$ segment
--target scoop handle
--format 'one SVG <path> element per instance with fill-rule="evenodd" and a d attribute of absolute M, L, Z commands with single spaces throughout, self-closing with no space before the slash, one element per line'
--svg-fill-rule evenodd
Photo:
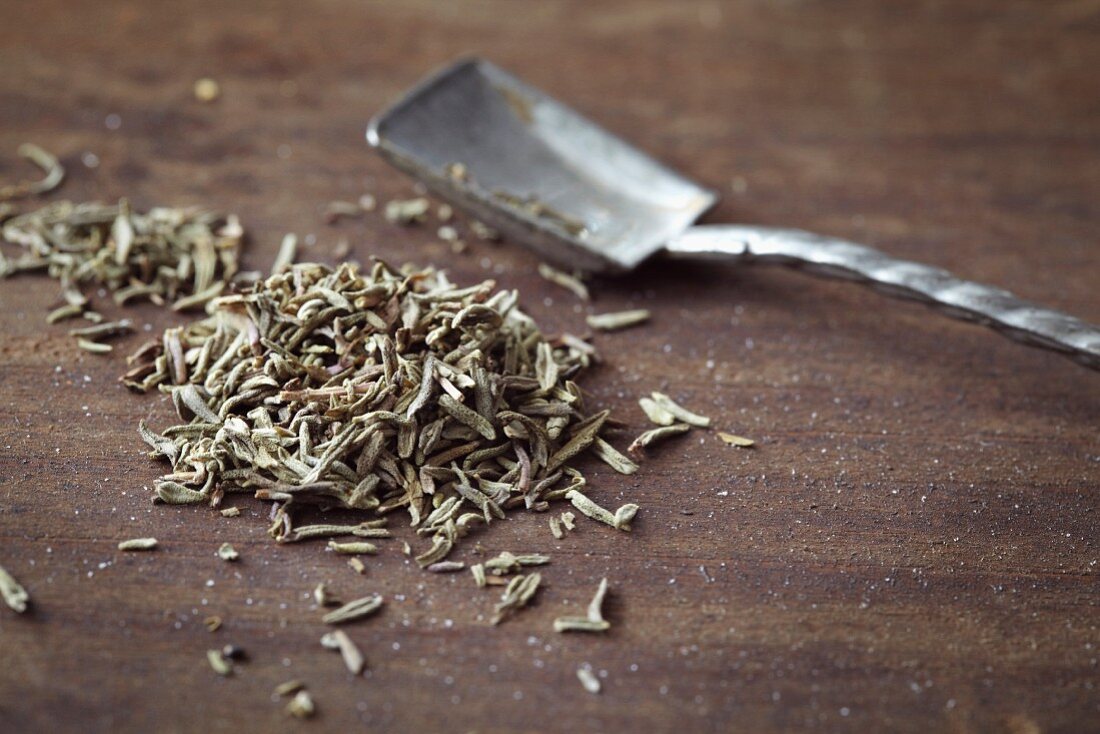
<path fill-rule="evenodd" d="M 666 246 L 670 256 L 782 264 L 817 275 L 859 282 L 892 296 L 923 302 L 952 317 L 985 325 L 1019 342 L 1059 352 L 1090 368 L 1100 370 L 1100 329 L 1074 317 L 1024 301 L 1005 290 L 962 280 L 942 269 L 899 259 L 865 246 L 800 230 L 738 225 L 704 225 L 691 228 Z"/>

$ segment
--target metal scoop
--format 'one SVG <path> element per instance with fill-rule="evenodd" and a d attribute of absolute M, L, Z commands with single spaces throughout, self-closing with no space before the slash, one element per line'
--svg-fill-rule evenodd
<path fill-rule="evenodd" d="M 888 294 L 927 303 L 953 317 L 981 323 L 1019 341 L 1061 352 L 1092 369 L 1100 369 L 1100 329 L 1067 315 L 1024 302 L 1006 291 L 961 280 L 944 270 L 901 260 L 864 246 L 795 229 L 734 225 L 691 225 L 717 201 L 716 194 L 680 176 L 558 102 L 482 59 L 467 59 L 434 73 L 370 122 L 366 139 L 392 164 L 425 183 L 436 194 L 558 264 L 587 271 L 623 272 L 660 252 L 671 256 L 782 264 L 825 276 L 862 282 Z"/>

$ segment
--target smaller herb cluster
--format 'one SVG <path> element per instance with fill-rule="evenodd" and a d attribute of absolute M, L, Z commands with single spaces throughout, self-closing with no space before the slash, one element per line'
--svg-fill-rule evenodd
<path fill-rule="evenodd" d="M 0 252 L 0 278 L 26 272 L 44 272 L 60 282 L 64 304 L 47 315 L 50 323 L 81 316 L 93 325 L 69 331 L 84 350 L 105 353 L 112 348 L 102 340 L 132 331 L 129 320 L 106 322 L 101 314 L 92 309 L 83 289 L 89 286 L 100 286 L 111 292 L 117 306 L 142 298 L 180 311 L 200 307 L 223 292 L 238 269 L 238 255 L 244 232 L 237 218 L 199 210 L 158 207 L 143 213 L 134 211 L 125 200 L 116 205 L 59 201 L 7 219 L 0 230 L 1 240 L 23 249 L 20 255 L 9 257 Z"/>

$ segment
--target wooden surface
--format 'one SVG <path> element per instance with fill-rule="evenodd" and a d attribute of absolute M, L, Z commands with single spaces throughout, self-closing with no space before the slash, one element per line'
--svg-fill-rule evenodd
<path fill-rule="evenodd" d="M 152 507 L 145 489 L 163 468 L 145 457 L 134 428 L 141 417 L 166 426 L 171 409 L 159 396 L 134 397 L 115 384 L 123 356 L 88 356 L 42 317 L 57 301 L 55 284 L 35 276 L 0 282 L 0 562 L 28 586 L 35 608 L 21 618 L 0 607 L 0 729 L 7 731 L 680 731 L 1100 731 L 1100 544 L 1100 373 L 852 287 L 764 269 L 654 264 L 627 278 L 594 282 L 597 310 L 644 305 L 656 315 L 649 327 L 595 339 L 609 359 L 585 381 L 596 401 L 641 429 L 636 397 L 662 387 L 759 446 L 738 451 L 701 432 L 653 453 L 639 474 L 625 479 L 593 465 L 593 498 L 643 506 L 631 536 L 589 522 L 555 542 L 543 516 L 514 517 L 480 537 L 484 550 L 542 551 L 553 555 L 537 605 L 496 629 L 486 622 L 495 594 L 475 589 L 469 577 L 422 574 L 389 542 L 362 578 L 315 546 L 277 547 L 265 538 L 265 507 L 250 499 L 236 520 L 201 509 Z M 59 153 L 71 174 L 56 199 L 129 198 L 138 206 L 200 204 L 240 213 L 252 237 L 245 265 L 266 269 L 284 231 L 316 236 L 306 255 L 330 262 L 339 237 L 349 238 L 355 255 L 438 264 L 463 283 L 489 275 L 514 288 L 548 329 L 583 329 L 582 308 L 534 274 L 536 259 L 515 247 L 474 243 L 467 255 L 452 255 L 429 228 L 401 230 L 378 216 L 333 227 L 321 223 L 325 202 L 372 193 L 382 201 L 412 191 L 363 144 L 367 118 L 428 70 L 463 53 L 480 52 L 724 195 L 709 220 L 787 224 L 850 238 L 995 284 L 1099 322 L 1100 7 L 1094 2 L 568 2 L 44 2 L 7 4 L 0 27 L 0 177 L 13 181 L 29 171 L 13 151 L 28 139 Z M 368 677 L 353 680 L 317 641 L 324 630 L 306 592 L 321 579 L 346 598 L 377 591 L 389 598 L 382 616 L 349 629 L 370 660 Z M 603 574 L 612 579 L 611 632 L 604 637 L 555 635 L 550 620 L 586 601 Z M 307 681 L 320 709 L 314 722 L 288 722 L 270 690 L 290 677 Z M 231 642 L 249 652 L 234 678 L 220 680 L 206 665 L 205 650 Z M 218 79 L 224 96 L 211 106 L 194 101 L 190 85 L 202 75 Z M 585 694 L 574 673 L 585 662 L 606 673 L 601 696 Z M 118 540 L 153 535 L 163 544 L 154 554 L 119 554 Z M 155 329 L 177 322 L 172 315 L 143 306 L 128 313 Z M 243 553 L 235 566 L 214 556 L 226 539 Z M 211 613 L 226 621 L 215 635 L 200 624 Z"/>

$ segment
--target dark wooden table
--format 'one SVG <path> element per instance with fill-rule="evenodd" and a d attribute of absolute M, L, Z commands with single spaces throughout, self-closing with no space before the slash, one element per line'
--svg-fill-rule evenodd
<path fill-rule="evenodd" d="M 486 622 L 494 597 L 462 576 L 424 575 L 390 543 L 362 577 L 314 546 L 276 546 L 265 537 L 265 506 L 252 500 L 235 520 L 201 509 L 153 507 L 146 489 L 163 468 L 145 457 L 134 428 L 141 417 L 165 426 L 171 410 L 160 396 L 134 397 L 115 384 L 126 348 L 107 358 L 84 354 L 43 316 L 57 301 L 56 285 L 38 276 L 0 282 L 0 560 L 34 595 L 33 611 L 20 617 L 0 607 L 0 729 L 7 731 L 244 731 L 270 729 L 489 732 L 842 730 L 1100 732 L 1100 544 L 1100 373 L 851 286 L 771 270 L 655 264 L 628 278 L 594 282 L 598 310 L 644 305 L 655 313 L 649 327 L 595 339 L 609 359 L 585 381 L 596 401 L 641 429 L 637 396 L 662 388 L 714 417 L 719 427 L 757 438 L 756 450 L 734 450 L 703 432 L 654 452 L 634 478 L 593 467 L 593 496 L 609 504 L 635 500 L 643 509 L 630 536 L 591 523 L 555 542 L 540 515 L 514 517 L 480 539 L 484 550 L 544 551 L 553 555 L 537 605 L 500 627 Z M 245 265 L 268 268 L 283 232 L 313 235 L 304 256 L 330 262 L 342 236 L 357 256 L 440 264 L 462 283 L 489 276 L 518 289 L 547 330 L 585 328 L 574 298 L 537 277 L 534 257 L 515 247 L 477 242 L 457 256 L 427 228 L 401 229 L 376 216 L 329 226 L 320 218 L 326 202 L 372 193 L 382 202 L 412 190 L 363 144 L 367 118 L 428 70 L 466 52 L 485 54 L 724 195 L 711 220 L 793 225 L 843 236 L 993 283 L 1099 322 L 1100 10 L 1094 2 L 534 2 L 10 2 L 0 13 L 0 176 L 11 181 L 29 172 L 14 150 L 28 139 L 59 153 L 70 175 L 54 198 L 132 200 L 136 206 L 201 204 L 240 213 L 251 234 Z M 378 590 L 390 600 L 381 617 L 349 629 L 369 657 L 369 675 L 356 680 L 317 642 L 324 630 L 307 594 L 322 579 L 346 597 Z M 571 603 L 585 602 L 603 574 L 613 581 L 608 636 L 558 636 L 549 625 Z M 307 681 L 320 709 L 315 722 L 288 723 L 270 690 L 290 677 Z M 205 650 L 228 642 L 249 653 L 235 677 L 221 680 L 206 665 Z M 574 674 L 583 662 L 606 674 L 602 695 L 585 694 Z M 154 330 L 178 322 L 174 314 L 139 306 L 128 313 Z M 154 554 L 120 554 L 115 543 L 139 535 L 161 539 Z M 192 82 L 212 75 L 224 93 L 214 105 L 194 100 Z M 214 556 L 231 539 L 244 557 L 234 566 Z M 214 635 L 200 621 L 213 613 L 226 621 Z"/>

